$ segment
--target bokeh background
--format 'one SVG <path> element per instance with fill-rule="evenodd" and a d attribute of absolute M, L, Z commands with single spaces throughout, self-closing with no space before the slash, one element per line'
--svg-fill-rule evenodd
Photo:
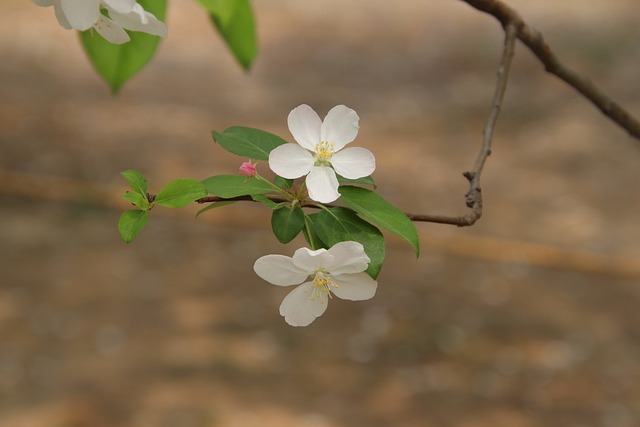
<path fill-rule="evenodd" d="M 0 18 L 0 425 L 4 427 L 425 426 L 479 427 L 580 426 L 627 427 L 640 425 L 640 145 L 569 88 L 546 72 L 520 44 L 483 182 L 486 215 L 471 229 L 419 223 L 422 254 L 417 260 L 406 242 L 387 235 L 387 257 L 375 299 L 358 303 L 333 300 L 326 314 L 308 328 L 289 328 L 276 311 L 287 290 L 267 285 L 251 271 L 254 260 L 267 253 L 291 254 L 303 240 L 282 247 L 269 232 L 269 211 L 248 203 L 217 209 L 194 220 L 196 207 L 178 211 L 157 208 L 142 235 L 129 246 L 120 241 L 115 224 L 127 205 L 119 196 L 127 189 L 119 171 L 136 168 L 148 177 L 153 192 L 175 177 L 201 178 L 236 171 L 240 160 L 213 144 L 209 132 L 235 125 L 257 127 L 290 139 L 285 118 L 293 107 L 308 102 L 323 116 L 335 104 L 347 104 L 361 115 L 361 130 L 355 144 L 368 147 L 377 155 L 379 192 L 407 212 L 465 215 L 463 172 L 473 166 L 493 91 L 503 32 L 495 20 L 455 0 L 255 1 L 261 54 L 248 74 L 241 71 L 195 2 L 171 1 L 168 19 L 170 33 L 151 64 L 114 98 L 87 61 L 74 33 L 59 28 L 51 9 L 40 8 L 25 0 L 2 0 Z M 585 74 L 636 115 L 640 115 L 640 11 L 636 0 L 509 1 L 530 23 L 543 32 L 560 57 Z"/>

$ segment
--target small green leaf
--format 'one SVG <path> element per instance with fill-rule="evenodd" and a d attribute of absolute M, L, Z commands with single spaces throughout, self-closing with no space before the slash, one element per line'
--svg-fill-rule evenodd
<path fill-rule="evenodd" d="M 287 179 L 280 176 L 276 175 L 274 179 L 274 184 L 282 188 L 287 189 L 291 189 L 293 185 L 294 180 L 292 179 Z"/>
<path fill-rule="evenodd" d="M 339 190 L 341 195 L 340 199 L 344 204 L 358 213 L 361 217 L 375 225 L 385 229 L 401 237 L 411 244 L 415 250 L 416 256 L 419 256 L 419 238 L 415 227 L 412 221 L 399 209 L 374 192 L 365 188 L 352 186 L 341 186 Z"/>
<path fill-rule="evenodd" d="M 254 201 L 258 202 L 271 209 L 275 209 L 279 204 L 271 200 L 267 197 L 263 195 L 259 194 L 255 194 L 251 195 L 251 197 Z"/>
<path fill-rule="evenodd" d="M 218 143 L 225 149 L 230 152 L 237 155 L 256 160 L 268 160 L 270 152 L 275 148 L 288 142 L 279 137 L 270 133 L 258 129 L 236 126 L 228 128 L 222 133 L 214 131 L 212 133 L 214 140 Z"/>
<path fill-rule="evenodd" d="M 163 188 L 155 198 L 154 203 L 161 206 L 172 208 L 178 208 L 183 207 L 194 201 L 207 195 L 207 191 L 203 183 L 193 179 L 177 179 L 172 181 Z"/>
<path fill-rule="evenodd" d="M 235 201 L 223 201 L 219 202 L 215 202 L 211 203 L 207 206 L 204 208 L 199 210 L 196 214 L 196 218 L 205 212 L 216 208 L 221 207 L 235 203 L 237 202 Z"/>
<path fill-rule="evenodd" d="M 133 190 L 137 193 L 146 197 L 147 187 L 147 181 L 145 177 L 140 173 L 134 170 L 128 170 L 121 172 L 121 174 L 129 184 Z"/>
<path fill-rule="evenodd" d="M 381 232 L 376 227 L 360 218 L 352 211 L 348 209 L 339 207 L 329 209 L 325 209 L 315 215 L 315 229 L 323 242 L 328 246 L 332 246 L 341 241 L 355 241 L 360 243 L 364 246 L 364 250 L 371 260 L 367 272 L 371 277 L 375 279 L 381 270 L 385 255 L 384 238 Z"/>
<path fill-rule="evenodd" d="M 102 38 L 95 30 L 90 29 L 80 33 L 80 40 L 89 59 L 98 74 L 104 78 L 114 94 L 118 92 L 123 84 L 142 69 L 154 56 L 160 41 L 160 37 L 140 32 L 128 32 L 131 40 L 125 44 L 115 45 Z M 157 18 L 164 21 L 167 5 L 167 0 L 139 0 L 139 4 L 147 11 L 153 14 Z"/>
<path fill-rule="evenodd" d="M 148 210 L 149 204 L 147 197 L 140 194 L 136 192 L 127 192 L 121 196 L 126 200 L 143 210 Z"/>
<path fill-rule="evenodd" d="M 273 187 L 267 183 L 254 177 L 245 177 L 238 175 L 218 175 L 207 178 L 202 181 L 208 193 L 208 194 L 224 198 L 230 198 L 249 195 L 264 194 L 275 191 Z"/>
<path fill-rule="evenodd" d="M 340 183 L 351 184 L 360 184 L 371 185 L 376 190 L 377 186 L 375 182 L 371 176 L 355 179 L 349 179 L 345 178 L 338 174 L 336 174 L 337 178 Z"/>
<path fill-rule="evenodd" d="M 273 231 L 277 239 L 282 243 L 287 243 L 294 239 L 297 236 L 304 226 L 304 214 L 302 210 L 299 206 L 295 206 L 293 209 L 285 206 L 273 210 L 271 221 Z"/>
<path fill-rule="evenodd" d="M 245 70 L 249 68 L 257 55 L 257 41 L 255 27 L 255 21 L 251 5 L 250 0 L 198 0 L 209 12 L 214 25 L 239 63 Z"/>
<path fill-rule="evenodd" d="M 133 241 L 147 223 L 149 218 L 147 211 L 139 210 L 128 210 L 123 212 L 118 223 L 118 227 L 121 237 L 125 243 L 129 243 Z"/>

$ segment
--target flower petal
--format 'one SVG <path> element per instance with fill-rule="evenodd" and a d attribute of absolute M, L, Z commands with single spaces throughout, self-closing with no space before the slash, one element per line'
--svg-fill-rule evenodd
<path fill-rule="evenodd" d="M 287 286 L 299 284 L 308 278 L 310 273 L 294 265 L 292 258 L 282 255 L 267 255 L 258 259 L 254 264 L 254 270 L 256 274 L 269 283 L 280 286 Z"/>
<path fill-rule="evenodd" d="M 286 296 L 282 302 L 279 311 L 287 323 L 293 326 L 307 326 L 312 323 L 315 319 L 323 314 L 326 310 L 328 303 L 328 299 L 325 293 L 313 296 L 313 286 L 311 282 L 307 282 L 297 287 Z"/>
<path fill-rule="evenodd" d="M 68 21 L 61 6 L 59 2 L 55 2 L 54 7 L 55 15 L 60 25 L 61 26 L 65 29 L 72 29 L 71 25 Z"/>
<path fill-rule="evenodd" d="M 320 144 L 320 133 L 322 122 L 320 118 L 312 108 L 305 104 L 304 104 L 297 107 L 290 112 L 288 118 L 288 127 L 294 138 L 301 146 L 311 151 L 314 151 L 316 144 Z"/>
<path fill-rule="evenodd" d="M 337 178 L 333 169 L 325 166 L 313 166 L 306 178 L 306 185 L 309 193 L 309 197 L 313 200 L 322 203 L 329 203 L 338 199 L 340 195 L 338 191 L 339 184 Z"/>
<path fill-rule="evenodd" d="M 130 37 L 123 28 L 109 19 L 102 15 L 100 15 L 99 19 L 93 27 L 102 37 L 111 43 L 116 44 L 121 44 L 126 43 L 130 41 Z"/>
<path fill-rule="evenodd" d="M 334 107 L 329 111 L 322 124 L 320 135 L 321 141 L 325 141 L 333 144 L 335 152 L 341 149 L 347 144 L 353 141 L 357 135 L 359 127 L 359 117 L 355 111 L 343 105 L 339 105 Z"/>
<path fill-rule="evenodd" d="M 331 276 L 333 281 L 336 286 L 331 288 L 331 292 L 339 298 L 348 300 L 357 301 L 370 299 L 375 295 L 377 288 L 377 282 L 370 277 L 367 273 L 361 272 L 363 273 L 346 274 L 335 276 Z"/>
<path fill-rule="evenodd" d="M 165 24 L 150 13 L 145 11 L 140 5 L 136 3 L 133 9 L 128 13 L 119 13 L 115 11 L 110 11 L 110 16 L 112 20 L 122 27 L 132 31 L 138 31 L 153 35 L 157 35 L 163 37 L 167 37 L 167 28 Z"/>
<path fill-rule="evenodd" d="M 371 175 L 374 171 L 376 166 L 375 158 L 372 152 L 365 148 L 357 147 L 349 147 L 334 154 L 331 159 L 331 164 L 339 175 L 349 179 L 357 179 Z"/>
<path fill-rule="evenodd" d="M 316 269 L 325 268 L 333 263 L 333 258 L 329 252 L 325 249 L 312 250 L 307 248 L 300 248 L 293 254 L 293 263 L 299 268 L 312 274 Z"/>
<path fill-rule="evenodd" d="M 60 0 L 60 5 L 66 19 L 72 28 L 78 30 L 83 31 L 92 27 L 98 20 L 101 15 L 100 10 L 100 0 Z"/>
<path fill-rule="evenodd" d="M 131 12 L 136 6 L 139 6 L 135 0 L 102 0 L 105 6 L 119 13 L 123 14 Z"/>
<path fill-rule="evenodd" d="M 281 145 L 272 150 L 269 155 L 269 165 L 272 171 L 282 177 L 289 179 L 294 179 L 308 174 L 312 168 L 315 160 L 312 154 L 297 144 L 290 143 Z"/>
<path fill-rule="evenodd" d="M 365 271 L 370 263 L 370 259 L 365 252 L 363 245 L 358 242 L 352 241 L 344 241 L 336 244 L 329 249 L 328 252 L 332 257 L 332 263 L 326 266 L 327 271 L 333 276 L 348 273 L 357 273 Z"/>

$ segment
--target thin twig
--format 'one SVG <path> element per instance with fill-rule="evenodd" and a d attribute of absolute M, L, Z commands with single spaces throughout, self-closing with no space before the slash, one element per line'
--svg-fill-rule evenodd
<path fill-rule="evenodd" d="M 413 221 L 420 221 L 463 226 L 472 226 L 482 215 L 482 196 L 480 184 L 480 178 L 485 163 L 492 150 L 491 146 L 495 126 L 502 104 L 507 85 L 510 67 L 515 51 L 515 46 L 517 31 L 517 26 L 510 24 L 505 27 L 505 37 L 503 51 L 497 75 L 497 83 L 491 106 L 491 110 L 484 129 L 482 146 L 475 162 L 474 169 L 463 174 L 468 181 L 470 186 L 466 196 L 466 205 L 473 210 L 468 215 L 457 217 L 406 214 Z"/>
<path fill-rule="evenodd" d="M 505 29 L 509 25 L 515 25 L 517 29 L 517 36 L 543 64 L 546 71 L 556 76 L 568 84 L 588 99 L 604 114 L 625 130 L 636 139 L 640 139 L 640 122 L 616 102 L 598 88 L 586 77 L 572 70 L 561 62 L 551 49 L 540 32 L 528 25 L 516 11 L 499 0 L 461 0 L 476 9 L 491 15 L 498 19 Z"/>

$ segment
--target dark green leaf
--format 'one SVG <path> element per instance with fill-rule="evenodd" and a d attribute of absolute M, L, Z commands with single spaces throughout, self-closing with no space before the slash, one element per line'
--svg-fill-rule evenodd
<path fill-rule="evenodd" d="M 318 213 L 307 215 L 306 213 L 304 218 L 305 222 L 305 226 L 303 229 L 303 233 L 306 240 L 309 244 L 312 250 L 323 248 L 329 249 L 328 247 L 321 239 L 316 230 L 316 225 L 317 217 Z"/>
<path fill-rule="evenodd" d="M 412 221 L 399 209 L 374 192 L 365 188 L 352 186 L 341 186 L 339 190 L 341 195 L 340 200 L 347 206 L 355 211 L 363 218 L 377 226 L 385 229 L 403 238 L 412 245 L 417 256 L 419 255 L 419 238 L 415 227 Z"/>
<path fill-rule="evenodd" d="M 315 215 L 314 221 L 315 225 L 315 229 L 323 242 L 328 246 L 332 246 L 341 241 L 355 241 L 362 244 L 371 261 L 367 272 L 371 277 L 375 279 L 381 270 L 385 255 L 384 238 L 382 234 L 376 227 L 360 218 L 352 211 L 348 209 L 339 207 L 329 209 L 325 209 Z"/>
<path fill-rule="evenodd" d="M 297 236 L 304 226 L 304 214 L 302 210 L 299 206 L 295 206 L 293 209 L 285 206 L 273 210 L 271 221 L 273 231 L 277 239 L 282 243 L 287 243 L 294 239 Z"/>
<path fill-rule="evenodd" d="M 271 209 L 275 209 L 279 204 L 271 200 L 267 197 L 263 195 L 259 194 L 254 194 L 250 196 L 252 197 L 251 198 L 257 202 L 258 202 Z"/>
<path fill-rule="evenodd" d="M 245 177 L 238 175 L 218 175 L 207 178 L 202 181 L 208 193 L 212 195 L 224 198 L 230 198 L 248 195 L 264 194 L 275 191 L 273 187 L 267 183 L 254 177 Z"/>
<path fill-rule="evenodd" d="M 147 197 L 140 194 L 136 192 L 127 192 L 121 196 L 126 200 L 143 210 L 148 210 L 149 204 Z"/>
<path fill-rule="evenodd" d="M 258 129 L 236 126 L 228 128 L 222 133 L 214 131 L 212 132 L 214 140 L 231 153 L 251 159 L 258 160 L 268 160 L 270 152 L 275 148 L 288 142 L 273 134 Z"/>
<path fill-rule="evenodd" d="M 147 211 L 139 210 L 129 210 L 124 212 L 123 212 L 118 223 L 118 227 L 121 237 L 125 243 L 129 243 L 133 241 L 146 224 L 147 224 L 149 216 Z"/>
<path fill-rule="evenodd" d="M 250 0 L 198 0 L 209 12 L 214 25 L 235 57 L 244 69 L 248 69 L 251 65 L 257 54 L 257 43 L 255 27 L 255 22 Z"/>
<path fill-rule="evenodd" d="M 349 179 L 345 178 L 338 174 L 336 174 L 337 178 L 340 183 L 351 184 L 364 184 L 373 186 L 374 190 L 377 186 L 375 182 L 371 176 L 355 179 Z"/>
<path fill-rule="evenodd" d="M 193 179 L 177 179 L 172 181 L 163 188 L 156 197 L 154 203 L 161 206 L 172 208 L 178 208 L 183 207 L 194 201 L 207 195 L 207 191 L 203 183 Z"/>
<path fill-rule="evenodd" d="M 274 179 L 274 184 L 282 188 L 287 189 L 291 189 L 293 185 L 294 180 L 292 179 L 287 179 L 280 176 L 276 175 Z"/>
<path fill-rule="evenodd" d="M 96 70 L 106 81 L 113 93 L 117 93 L 123 84 L 142 69 L 154 56 L 160 41 L 160 37 L 140 32 L 127 32 L 132 40 L 119 46 L 104 40 L 95 30 L 91 29 L 80 33 L 80 40 L 90 61 Z M 139 4 L 147 11 L 151 13 L 160 20 L 164 21 L 167 4 L 167 0 L 139 0 Z"/>
<path fill-rule="evenodd" d="M 147 187 L 147 181 L 145 177 L 137 171 L 133 170 L 128 170 L 121 172 L 121 174 L 129 184 L 133 190 L 137 193 L 146 197 Z"/>
<path fill-rule="evenodd" d="M 237 202 L 235 201 L 220 201 L 222 202 L 217 202 L 211 203 L 206 207 L 202 209 L 199 210 L 196 214 L 196 218 L 200 215 L 205 212 L 216 208 L 221 207 L 235 203 Z"/>

